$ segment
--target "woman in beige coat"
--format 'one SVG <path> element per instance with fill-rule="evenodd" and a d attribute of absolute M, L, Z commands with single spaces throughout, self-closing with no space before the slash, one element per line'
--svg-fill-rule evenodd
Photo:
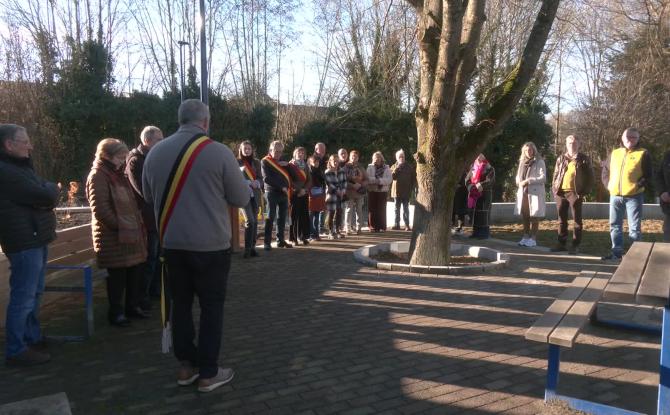
<path fill-rule="evenodd" d="M 148 314 L 139 307 L 143 267 L 147 257 L 146 234 L 141 214 L 131 187 L 125 175 L 123 167 L 128 153 L 126 145 L 118 139 L 106 138 L 98 144 L 94 162 L 86 184 L 87 197 L 92 211 L 93 244 L 98 267 L 108 269 L 107 290 L 109 305 L 108 317 L 110 324 L 122 327 L 129 326 L 128 317 L 147 318 Z M 125 291 L 125 305 L 122 303 Z"/>
<path fill-rule="evenodd" d="M 536 238 L 539 226 L 539 220 L 545 217 L 546 203 L 546 192 L 545 188 L 546 176 L 546 166 L 534 143 L 528 142 L 523 145 L 516 176 L 516 183 L 518 187 L 517 194 L 517 200 L 515 208 L 515 214 L 520 215 L 523 221 L 524 235 L 518 245 L 523 246 L 532 247 L 537 245 Z"/>

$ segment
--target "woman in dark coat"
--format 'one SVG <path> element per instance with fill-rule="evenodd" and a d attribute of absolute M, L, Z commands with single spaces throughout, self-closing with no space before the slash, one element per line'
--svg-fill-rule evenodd
<path fill-rule="evenodd" d="M 471 238 L 486 239 L 490 237 L 490 214 L 492 202 L 492 188 L 495 178 L 495 171 L 483 154 L 480 154 L 472 165 L 465 179 L 466 188 L 468 192 L 467 207 L 471 213 L 472 221 L 472 233 Z"/>
<path fill-rule="evenodd" d="M 249 203 L 241 211 L 245 220 L 245 245 L 243 258 L 256 257 L 258 254 L 255 248 L 257 239 L 257 232 L 259 208 L 262 202 L 263 186 L 261 167 L 260 161 L 254 157 L 254 151 L 251 142 L 245 141 L 240 144 L 238 151 L 238 164 L 249 187 L 251 197 Z"/>
<path fill-rule="evenodd" d="M 108 269 L 107 290 L 109 305 L 108 319 L 111 325 L 125 327 L 130 323 L 127 317 L 148 318 L 148 314 L 139 307 L 143 271 L 142 267 L 147 258 L 146 233 L 141 214 L 137 206 L 133 190 L 124 173 L 124 166 L 128 150 L 127 146 L 118 139 L 106 138 L 98 144 L 94 162 L 86 183 L 86 191 L 92 214 L 92 222 L 93 244 L 98 267 Z M 123 303 L 125 292 L 125 306 Z"/>
<path fill-rule="evenodd" d="M 288 163 L 291 169 L 293 190 L 291 198 L 290 211 L 291 224 L 289 230 L 289 240 L 297 244 L 302 241 L 305 246 L 309 244 L 308 240 L 310 236 L 309 207 L 309 199 L 308 194 L 310 183 L 310 173 L 305 157 L 306 153 L 304 147 L 298 147 L 294 150 L 292 160 Z"/>

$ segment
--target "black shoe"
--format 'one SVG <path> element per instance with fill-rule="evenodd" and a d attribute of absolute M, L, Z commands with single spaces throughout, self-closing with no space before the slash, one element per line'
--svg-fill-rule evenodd
<path fill-rule="evenodd" d="M 246 250 L 245 251 L 243 254 L 243 258 L 245 258 L 245 259 L 250 257 L 251 256 L 250 251 Z"/>
<path fill-rule="evenodd" d="M 577 246 L 571 246 L 568 250 L 568 254 L 571 255 L 575 255 L 579 253 L 579 250 Z"/>
<path fill-rule="evenodd" d="M 253 257 L 257 257 L 259 256 L 258 252 L 254 249 L 251 249 L 250 252 L 250 256 Z"/>
<path fill-rule="evenodd" d="M 400 226 L 397 224 L 398 225 L 394 225 L 392 228 L 392 230 L 400 230 Z"/>
<path fill-rule="evenodd" d="M 264 246 L 264 250 L 269 251 L 272 249 L 271 245 L 269 244 L 265 244 Z"/>
<path fill-rule="evenodd" d="M 301 242 L 303 242 L 303 245 L 309 245 L 309 240 L 305 239 Z"/>
<path fill-rule="evenodd" d="M 292 248 L 292 244 L 288 243 L 285 241 L 279 241 L 277 244 L 278 247 L 285 248 Z"/>
<path fill-rule="evenodd" d="M 549 250 L 551 251 L 549 252 L 563 252 L 568 251 L 568 250 L 565 245 L 559 244 Z"/>
<path fill-rule="evenodd" d="M 613 261 L 619 261 L 621 260 L 621 256 L 619 256 L 613 253 L 611 253 L 607 255 L 601 257 L 601 260 L 606 261 L 610 260 Z"/>
<path fill-rule="evenodd" d="M 150 318 L 151 314 L 148 312 L 139 307 L 137 307 L 130 310 L 126 311 L 125 316 L 129 318 L 146 319 Z"/>
<path fill-rule="evenodd" d="M 110 319 L 110 321 L 109 319 L 110 325 L 120 327 L 127 327 L 131 325 L 131 324 L 130 320 L 124 315 L 122 314 Z"/>

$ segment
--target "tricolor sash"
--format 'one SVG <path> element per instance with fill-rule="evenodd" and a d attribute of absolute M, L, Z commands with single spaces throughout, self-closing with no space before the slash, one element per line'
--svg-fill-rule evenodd
<path fill-rule="evenodd" d="M 160 205 L 158 229 L 160 245 L 163 246 L 163 241 L 167 227 L 174 209 L 183 189 L 185 183 L 193 166 L 195 160 L 202 150 L 213 141 L 204 134 L 200 133 L 193 137 L 186 143 L 177 157 L 168 177 Z M 162 336 L 162 349 L 163 353 L 168 353 L 172 344 L 171 325 L 171 305 L 167 299 L 167 272 L 163 255 L 161 255 L 161 313 L 163 329 Z"/>
<path fill-rule="evenodd" d="M 292 186 L 292 182 L 291 177 L 288 171 L 283 167 L 273 158 L 269 155 L 266 155 L 263 159 L 274 169 L 282 175 L 286 180 L 288 184 L 287 186 L 288 196 L 289 204 L 291 199 Z"/>
<path fill-rule="evenodd" d="M 256 179 L 256 174 L 251 166 L 248 162 L 247 160 L 242 160 L 243 164 L 243 172 L 247 178 L 247 179 L 251 181 L 255 181 Z"/>

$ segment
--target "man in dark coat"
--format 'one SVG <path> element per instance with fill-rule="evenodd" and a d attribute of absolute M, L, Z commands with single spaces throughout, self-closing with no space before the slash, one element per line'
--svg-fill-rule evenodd
<path fill-rule="evenodd" d="M 126 162 L 125 172 L 134 191 L 138 205 L 141 210 L 144 223 L 147 229 L 147 249 L 148 253 L 143 284 L 143 288 L 141 306 L 144 311 L 150 309 L 150 297 L 158 298 L 160 295 L 160 269 L 158 265 L 159 253 L 159 238 L 152 206 L 145 202 L 142 192 L 142 173 L 145 159 L 151 148 L 163 138 L 163 133 L 158 127 L 152 126 L 146 126 L 143 130 L 140 135 L 141 144 L 129 152 Z"/>
<path fill-rule="evenodd" d="M 655 174 L 655 182 L 656 190 L 658 194 L 661 207 L 664 214 L 664 222 L 663 229 L 665 242 L 670 242 L 670 151 L 667 151 L 664 156 L 660 165 Z"/>
<path fill-rule="evenodd" d="M 47 257 L 47 245 L 55 239 L 56 218 L 53 209 L 57 203 L 59 195 L 58 186 L 39 177 L 34 171 L 30 156 L 33 146 L 25 128 L 14 124 L 0 124 L 0 215 L 3 219 L 0 223 L 0 245 L 10 264 L 11 269 L 10 282 L 10 296 L 7 311 L 6 336 L 6 366 L 30 366 L 48 362 L 51 356 L 45 350 L 47 345 L 40 331 L 39 313 L 40 301 L 44 286 Z"/>

